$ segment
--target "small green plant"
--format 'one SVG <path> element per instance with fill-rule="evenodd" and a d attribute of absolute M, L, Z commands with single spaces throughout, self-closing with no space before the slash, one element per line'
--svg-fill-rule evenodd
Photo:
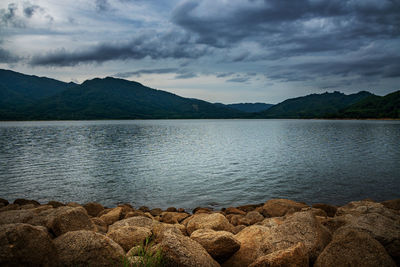
<path fill-rule="evenodd" d="M 150 237 L 147 237 L 143 245 L 138 246 L 136 250 L 132 254 L 127 256 L 122 259 L 122 267 L 155 267 L 164 266 L 163 262 L 162 249 L 157 249 L 156 251 L 152 251 L 151 248 L 153 246 L 153 242 Z"/>

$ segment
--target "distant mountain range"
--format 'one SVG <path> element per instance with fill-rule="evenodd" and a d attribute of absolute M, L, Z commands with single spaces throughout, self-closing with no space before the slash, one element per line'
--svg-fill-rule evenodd
<path fill-rule="evenodd" d="M 365 91 L 356 94 L 346 95 L 339 92 L 316 94 L 286 100 L 276 105 L 260 103 L 242 103 L 225 105 L 220 103 L 211 103 L 196 99 L 186 98 L 164 91 L 152 89 L 136 82 L 108 77 L 103 79 L 97 78 L 85 81 L 81 84 L 67 83 L 43 77 L 31 76 L 7 70 L 0 70 L 0 120 L 68 120 L 113 119 L 191 119 L 214 118 L 400 118 L 400 90 L 383 97 L 374 95 Z"/>

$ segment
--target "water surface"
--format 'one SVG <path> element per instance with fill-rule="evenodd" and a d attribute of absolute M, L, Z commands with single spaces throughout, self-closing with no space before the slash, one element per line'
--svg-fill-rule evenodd
<path fill-rule="evenodd" d="M 264 202 L 271 198 L 288 198 L 309 203 L 323 202 L 340 205 L 352 200 L 371 198 L 379 201 L 400 197 L 400 121 L 274 120 L 157 120 L 153 121 L 75 121 L 53 122 L 0 122 L 0 197 L 10 200 L 23 197 L 44 202 L 51 200 L 84 202 L 95 201 L 111 206 L 125 201 L 135 206 L 166 207 L 173 206 L 191 209 L 197 206 L 223 207 Z"/>

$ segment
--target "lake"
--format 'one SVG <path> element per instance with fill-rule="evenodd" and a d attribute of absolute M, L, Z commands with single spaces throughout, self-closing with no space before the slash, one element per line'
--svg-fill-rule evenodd
<path fill-rule="evenodd" d="M 216 208 L 261 203 L 271 198 L 288 198 L 310 204 L 320 202 L 340 205 L 350 201 L 371 198 L 378 201 L 400 197 L 400 121 L 310 120 L 148 120 L 142 121 L 68 121 L 46 122 L 0 122 L 0 197 L 12 201 L 17 198 L 34 199 L 44 203 L 50 200 L 66 202 L 75 201 L 81 203 L 96 201 L 108 206 L 114 206 L 118 203 L 130 203 L 135 207 L 145 205 L 151 208 L 183 207 L 189 210 L 201 205 Z"/>

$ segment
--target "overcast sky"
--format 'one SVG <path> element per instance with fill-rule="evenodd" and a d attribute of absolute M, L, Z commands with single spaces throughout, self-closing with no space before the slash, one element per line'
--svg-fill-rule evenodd
<path fill-rule="evenodd" d="M 257 102 L 276 103 L 291 97 L 334 90 L 350 93 L 366 90 L 381 95 L 400 89 L 400 0 L 199 0 L 195 1 L 161 0 L 1 0 L 0 5 L 0 67 L 26 73 L 80 83 L 87 79 L 110 76 L 138 81 L 150 87 L 168 91 L 187 97 L 198 98 L 213 102 L 233 103 L 238 102 Z"/>

